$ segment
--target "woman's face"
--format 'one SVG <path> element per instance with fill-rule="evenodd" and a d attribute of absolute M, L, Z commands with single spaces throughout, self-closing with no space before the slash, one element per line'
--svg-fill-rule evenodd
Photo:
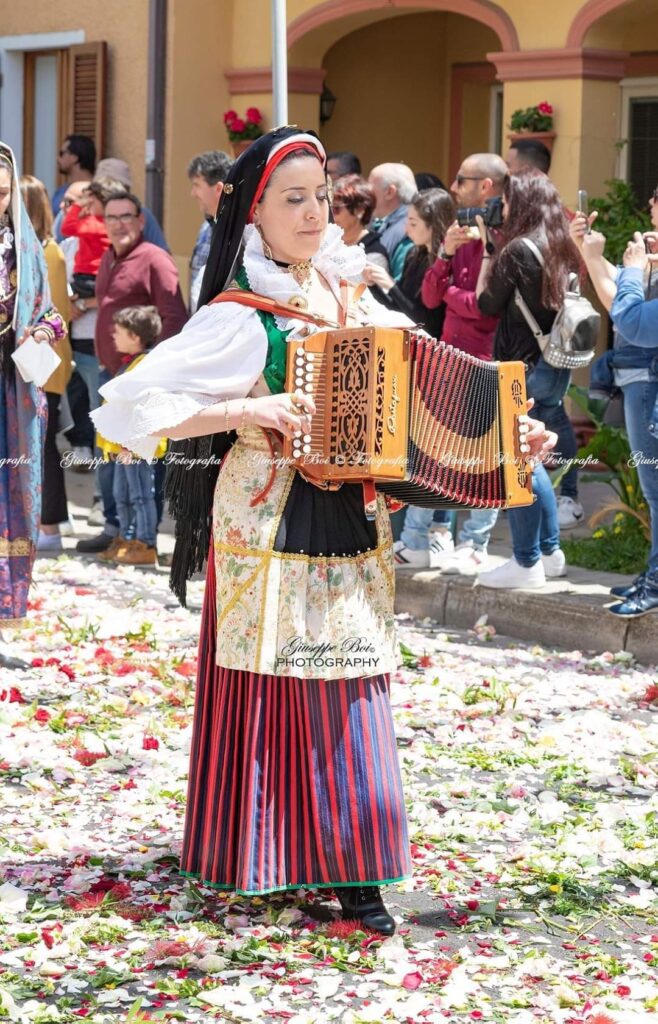
<path fill-rule="evenodd" d="M 408 211 L 406 223 L 406 233 L 413 243 L 417 246 L 424 246 L 428 248 L 431 246 L 432 234 L 431 228 L 424 221 L 413 205 L 411 205 Z"/>
<path fill-rule="evenodd" d="M 654 228 L 658 229 L 658 186 L 649 200 L 649 208 L 652 225 Z"/>
<path fill-rule="evenodd" d="M 352 213 L 344 204 L 339 197 L 335 197 L 333 207 L 333 215 L 335 223 L 348 235 L 352 234 L 359 228 L 363 226 L 357 210 L 357 213 Z"/>
<path fill-rule="evenodd" d="M 0 165 L 0 215 L 5 214 L 9 207 L 11 199 L 11 173 L 7 167 Z"/>
<path fill-rule="evenodd" d="M 312 158 L 301 158 L 287 161 L 273 173 L 261 202 L 257 205 L 253 219 L 272 251 L 274 259 L 284 262 L 293 263 L 309 259 L 317 253 L 328 223 L 329 201 L 324 171 L 319 161 Z"/>

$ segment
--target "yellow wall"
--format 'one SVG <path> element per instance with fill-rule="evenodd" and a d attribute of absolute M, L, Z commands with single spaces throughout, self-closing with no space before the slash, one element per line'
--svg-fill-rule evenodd
<path fill-rule="evenodd" d="M 83 29 L 87 42 L 104 41 L 108 43 L 108 85 L 107 108 L 108 115 L 105 152 L 98 155 L 119 157 L 127 161 L 131 167 L 136 191 L 143 196 L 145 176 L 144 170 L 147 98 L 147 68 L 148 0 L 113 0 L 104 4 L 96 0 L 77 0 L 73 3 L 60 3 L 49 0 L 20 0 L 20 3 L 2 3 L 1 34 L 6 35 L 73 31 Z"/>
<path fill-rule="evenodd" d="M 432 170 L 444 179 L 448 176 L 448 145 L 450 118 L 450 84 L 452 63 L 484 61 L 487 50 L 499 45 L 495 36 L 486 27 L 460 16 L 441 13 L 425 13 L 387 19 L 350 33 L 330 48 L 322 60 L 327 83 L 338 99 L 333 117 L 322 129 L 322 138 L 328 150 L 352 150 L 360 154 L 365 172 L 377 163 L 389 160 L 406 162 L 416 170 Z M 467 90 L 464 123 L 469 150 L 487 148 L 489 125 L 489 90 L 485 86 Z"/>

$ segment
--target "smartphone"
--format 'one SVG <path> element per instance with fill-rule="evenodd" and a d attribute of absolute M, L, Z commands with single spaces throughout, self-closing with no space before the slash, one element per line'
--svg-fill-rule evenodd
<path fill-rule="evenodd" d="M 577 211 L 587 217 L 588 217 L 588 195 L 587 191 L 583 189 L 579 189 L 578 192 L 577 207 Z M 588 234 L 592 228 L 588 225 Z"/>

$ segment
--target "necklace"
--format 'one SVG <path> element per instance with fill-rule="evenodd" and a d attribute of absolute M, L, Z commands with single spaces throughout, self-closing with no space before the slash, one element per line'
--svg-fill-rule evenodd
<path fill-rule="evenodd" d="M 275 265 L 291 274 L 296 283 L 305 291 L 310 290 L 312 263 L 310 259 L 306 259 L 293 263 L 289 263 L 277 260 L 273 260 Z"/>

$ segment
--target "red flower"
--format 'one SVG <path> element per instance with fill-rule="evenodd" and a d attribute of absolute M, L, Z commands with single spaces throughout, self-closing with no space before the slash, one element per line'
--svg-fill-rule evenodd
<path fill-rule="evenodd" d="M 4 690 L 0 691 L 0 701 L 8 700 L 9 703 L 28 703 L 23 697 L 19 689 L 15 687 L 10 687 L 9 690 Z"/>
<path fill-rule="evenodd" d="M 256 125 L 260 123 L 262 119 L 262 115 L 258 108 L 251 107 L 246 110 L 246 118 L 247 122 Z"/>
<path fill-rule="evenodd" d="M 646 703 L 650 704 L 654 703 L 658 703 L 658 684 L 650 684 L 647 688 L 644 694 L 640 699 L 640 703 Z"/>
<path fill-rule="evenodd" d="M 196 675 L 197 667 L 195 662 L 189 661 L 183 661 L 174 667 L 174 669 L 177 673 L 186 677 L 190 677 Z"/>
<path fill-rule="evenodd" d="M 223 118 L 225 124 L 229 124 L 235 120 L 238 116 L 236 111 L 230 109 L 224 113 Z"/>
<path fill-rule="evenodd" d="M 616 987 L 615 992 L 619 997 L 628 997 L 631 993 L 631 988 L 626 985 L 621 984 Z"/>
<path fill-rule="evenodd" d="M 427 654 L 423 654 L 418 660 L 418 667 L 425 668 L 432 667 L 433 663 L 432 658 Z"/>
<path fill-rule="evenodd" d="M 145 750 L 155 750 L 159 749 L 159 740 L 152 736 L 145 736 L 143 739 L 142 748 Z"/>
<path fill-rule="evenodd" d="M 74 759 L 84 766 L 91 766 L 99 760 L 107 757 L 107 753 L 93 752 L 83 748 L 84 749 L 77 750 L 73 755 Z"/>
<path fill-rule="evenodd" d="M 545 102 L 539 103 L 537 108 L 540 113 L 548 115 L 553 115 L 553 107 L 548 102 L 544 101 Z"/>
<path fill-rule="evenodd" d="M 423 982 L 423 978 L 419 971 L 411 972 L 405 975 L 402 981 L 402 986 L 406 989 L 412 991 L 416 990 Z"/>
<path fill-rule="evenodd" d="M 37 668 L 42 667 L 45 665 L 44 659 L 40 658 L 34 658 L 31 662 L 31 667 Z"/>
<path fill-rule="evenodd" d="M 242 133 L 245 129 L 246 125 L 244 120 L 236 117 L 229 125 L 229 129 L 233 132 L 238 133 Z"/>
<path fill-rule="evenodd" d="M 594 1015 L 587 1018 L 587 1024 L 616 1024 L 613 1018 L 604 1013 L 598 1013 Z"/>
<path fill-rule="evenodd" d="M 70 681 L 74 681 L 76 677 L 74 670 L 67 665 L 63 664 L 59 666 L 59 671 L 66 675 Z"/>
<path fill-rule="evenodd" d="M 65 901 L 67 906 L 71 909 L 77 912 L 92 911 L 97 910 L 104 902 L 106 894 L 103 892 L 91 892 L 76 896 L 68 896 Z"/>
<path fill-rule="evenodd" d="M 38 708 L 34 716 L 34 720 L 40 723 L 45 723 L 49 721 L 51 717 L 50 713 L 44 708 Z"/>
<path fill-rule="evenodd" d="M 359 920 L 338 920 L 332 922 L 328 927 L 326 933 L 329 938 L 347 939 L 356 932 L 368 933 L 368 929 Z"/>
<path fill-rule="evenodd" d="M 466 904 L 468 910 L 474 912 L 478 910 L 480 905 L 478 900 L 474 899 L 469 899 Z"/>

